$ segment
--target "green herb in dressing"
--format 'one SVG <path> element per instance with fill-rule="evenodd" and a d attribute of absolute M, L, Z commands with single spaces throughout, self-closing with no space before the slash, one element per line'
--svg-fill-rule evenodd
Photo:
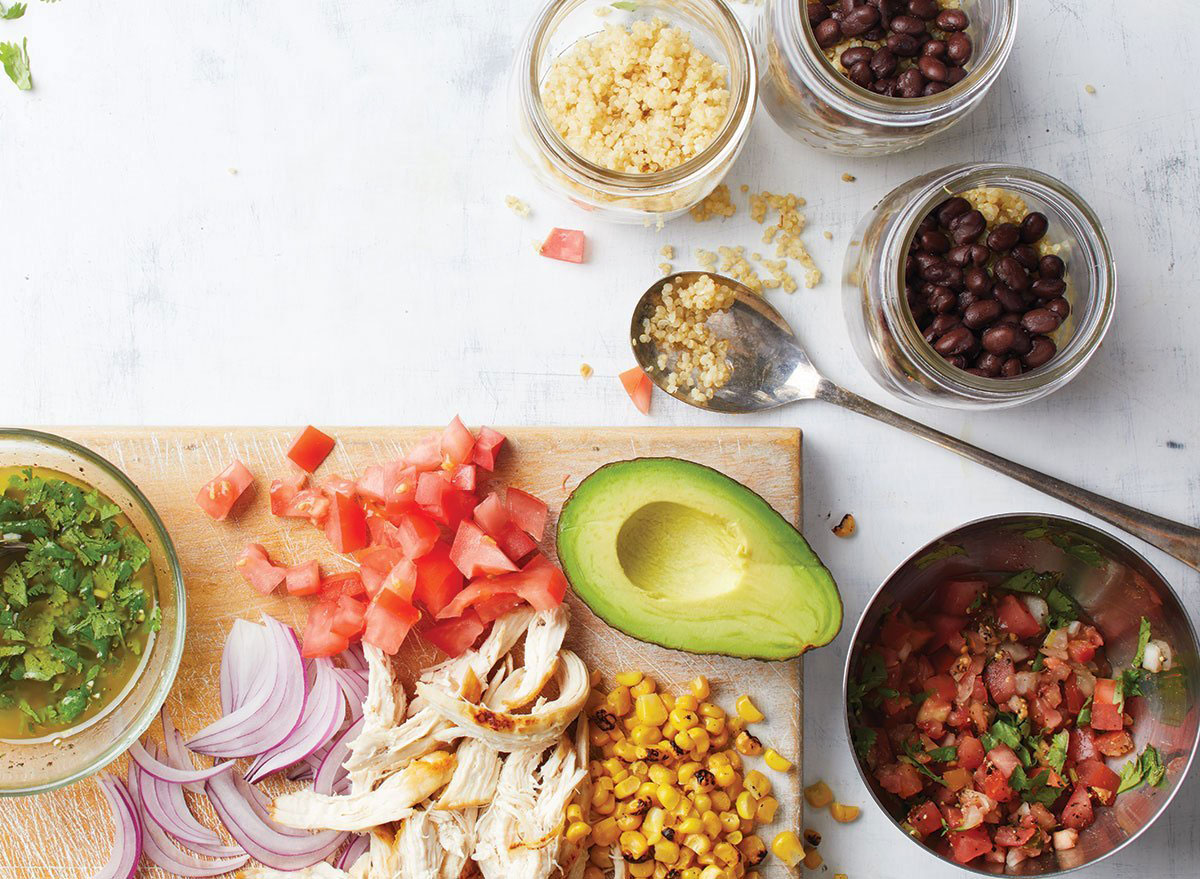
<path fill-rule="evenodd" d="M 51 470 L 0 468 L 0 542 L 27 545 L 26 551 L 0 554 L 0 740 L 39 737 L 75 726 L 101 712 L 122 690 L 133 675 L 160 622 L 160 609 L 155 605 L 156 587 L 149 549 L 119 507 L 101 493 L 65 475 Z"/>

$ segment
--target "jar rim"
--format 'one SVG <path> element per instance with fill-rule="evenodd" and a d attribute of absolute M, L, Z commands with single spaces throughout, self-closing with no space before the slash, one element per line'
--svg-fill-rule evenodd
<path fill-rule="evenodd" d="M 1082 369 L 1105 337 L 1115 311 L 1116 265 L 1099 217 L 1075 190 L 1051 175 L 1028 168 L 997 163 L 952 165 L 927 175 L 921 188 L 899 212 L 888 236 L 881 244 L 884 288 L 889 294 L 882 297 L 883 312 L 894 338 L 923 378 L 949 393 L 981 401 L 1010 404 L 1043 395 L 1064 385 Z M 905 257 L 921 220 L 940 202 L 961 192 L 982 186 L 993 186 L 1039 199 L 1065 227 L 1081 252 L 1071 258 L 1091 267 L 1091 287 L 1082 294 L 1089 306 L 1068 344 L 1043 366 L 1009 379 L 978 376 L 956 367 L 941 357 L 923 337 L 903 293 L 905 286 Z"/>
<path fill-rule="evenodd" d="M 758 82 L 757 61 L 749 34 L 724 0 L 682 0 L 708 12 L 721 31 L 716 34 L 729 53 L 730 107 L 720 131 L 700 153 L 674 167 L 645 174 L 612 170 L 591 162 L 570 148 L 551 123 L 541 99 L 538 63 L 543 46 L 563 17 L 590 0 L 546 0 L 529 27 L 517 57 L 514 71 L 524 112 L 544 157 L 561 173 L 586 186 L 611 196 L 651 196 L 669 193 L 698 181 L 739 149 L 752 121 L 757 101 Z M 656 7 L 639 5 L 638 10 L 652 11 Z"/>
<path fill-rule="evenodd" d="M 823 101 L 842 113 L 885 127 L 907 128 L 924 126 L 960 114 L 964 106 L 970 106 L 982 99 L 1000 74 L 1014 46 L 1017 27 L 1019 0 L 996 0 L 1000 15 L 994 26 L 999 30 L 999 37 L 984 56 L 959 83 L 936 95 L 911 98 L 897 98 L 877 94 L 852 82 L 834 66 L 818 47 L 807 16 L 799 14 L 802 4 L 796 0 L 774 0 L 784 16 L 783 24 L 789 37 L 782 46 L 789 53 L 792 66 L 803 75 L 809 88 Z"/>

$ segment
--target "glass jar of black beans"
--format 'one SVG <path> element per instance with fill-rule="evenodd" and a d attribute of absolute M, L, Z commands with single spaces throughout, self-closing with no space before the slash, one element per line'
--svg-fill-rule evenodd
<path fill-rule="evenodd" d="M 859 224 L 847 252 L 843 280 L 843 303 L 851 341 L 862 362 L 881 386 L 910 401 L 959 408 L 1016 406 L 1052 393 L 1077 375 L 1100 345 L 1113 316 L 1116 287 L 1115 264 L 1098 217 L 1077 193 L 1056 178 L 1029 169 L 995 164 L 950 166 L 911 180 L 889 193 Z"/>
<path fill-rule="evenodd" d="M 757 37 L 764 59 L 760 88 L 763 104 L 779 125 L 798 140 L 823 149 L 851 155 L 880 155 L 910 149 L 959 121 L 974 109 L 997 79 L 1012 50 L 1016 31 L 1018 0 L 767 0 Z"/>

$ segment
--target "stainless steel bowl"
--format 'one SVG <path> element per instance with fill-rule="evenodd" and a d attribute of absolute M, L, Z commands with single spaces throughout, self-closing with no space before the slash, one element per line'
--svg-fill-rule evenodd
<path fill-rule="evenodd" d="M 1043 571 L 1077 571 L 1079 579 L 1074 595 L 1103 636 L 1114 668 L 1127 667 L 1136 649 L 1140 617 L 1150 620 L 1155 637 L 1167 639 L 1174 651 L 1173 670 L 1156 675 L 1156 685 L 1146 697 L 1129 700 L 1128 709 L 1135 719 L 1133 733 L 1138 753 L 1147 743 L 1155 745 L 1169 768 L 1162 788 L 1141 787 L 1119 795 L 1112 808 L 1097 808 L 1097 821 L 1081 834 L 1076 848 L 1021 863 L 1014 872 L 1018 875 L 1055 875 L 1093 864 L 1131 843 L 1161 816 L 1181 786 L 1195 756 L 1200 718 L 1200 647 L 1186 608 L 1158 571 L 1139 553 L 1121 541 L 1086 524 L 1071 519 L 1032 513 L 991 517 L 971 522 L 945 534 L 918 550 L 891 573 L 871 599 L 857 625 L 845 667 L 843 697 L 864 650 L 873 641 L 884 614 L 898 603 L 911 610 L 924 601 L 943 578 L 970 571 L 1016 571 L 1032 568 Z M 948 863 L 952 863 L 907 834 L 900 826 L 905 814 L 897 798 L 880 787 L 871 772 L 854 754 L 856 764 L 876 803 L 891 817 L 898 831 L 913 843 Z M 954 865 L 983 876 L 1006 872 L 1001 865 Z M 847 740 L 851 720 L 846 700 Z"/>

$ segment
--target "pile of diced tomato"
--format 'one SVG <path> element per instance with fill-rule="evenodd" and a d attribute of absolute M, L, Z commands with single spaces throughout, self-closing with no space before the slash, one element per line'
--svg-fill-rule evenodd
<path fill-rule="evenodd" d="M 248 545 L 235 564 L 255 590 L 267 595 L 282 585 L 290 594 L 315 597 L 301 643 L 305 657 L 334 656 L 359 638 L 393 655 L 415 627 L 424 639 L 453 657 L 471 647 L 496 618 L 525 603 L 543 611 L 561 604 L 568 584 L 564 575 L 537 547 L 547 525 L 547 504 L 516 487 L 484 486 L 506 438 L 486 426 L 475 435 L 457 417 L 438 435 L 428 438 L 399 459 L 368 467 L 356 481 L 333 475 L 316 485 L 308 478 L 334 447 L 334 440 L 313 427 L 304 430 L 287 454 L 301 468 L 270 483 L 270 505 L 275 516 L 305 520 L 322 529 L 336 551 L 353 557 L 358 570 L 323 577 L 316 560 L 288 568 L 274 563 L 260 544 Z M 228 470 L 200 490 L 197 500 L 213 518 L 224 519 L 238 498 L 220 487 L 230 479 Z M 239 475 L 240 493 L 250 481 Z"/>
<path fill-rule="evenodd" d="M 962 864 L 978 859 L 1011 867 L 1052 849 L 1072 847 L 1078 832 L 1094 822 L 1094 804 L 1112 804 L 1121 779 L 1103 760 L 1130 754 L 1134 746 L 1119 688 L 1103 653 L 1103 638 L 1093 626 L 1074 620 L 1049 628 L 1045 601 L 990 589 L 987 581 L 966 576 L 941 582 L 933 607 L 915 617 L 899 607 L 888 613 L 866 654 L 876 665 L 875 682 L 861 685 L 855 735 L 867 764 L 883 789 L 904 800 L 910 832 Z M 1024 729 L 1017 750 L 1002 741 L 1013 727 Z"/>

